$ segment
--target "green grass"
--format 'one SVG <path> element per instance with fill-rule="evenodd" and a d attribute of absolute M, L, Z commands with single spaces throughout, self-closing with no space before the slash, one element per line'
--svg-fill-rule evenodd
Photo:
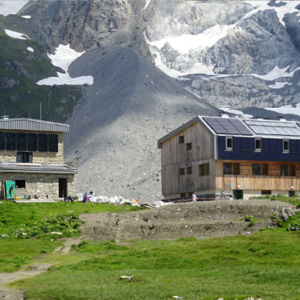
<path fill-rule="evenodd" d="M 300 299 L 300 290 L 298 284 L 300 280 L 300 233 L 273 231 L 264 231 L 251 236 L 243 236 L 205 240 L 181 239 L 174 241 L 132 241 L 125 244 L 117 244 L 113 242 L 83 242 L 68 255 L 75 257 L 81 255 L 81 261 L 54 268 L 47 272 L 36 277 L 19 282 L 13 286 L 26 289 L 26 299 L 171 299 L 173 295 L 181 296 L 185 299 L 217 299 L 221 296 L 225 299 L 243 299 L 250 297 L 260 296 L 264 299 Z M 118 278 L 122 275 L 135 275 L 131 281 L 123 281 Z"/>
<path fill-rule="evenodd" d="M 14 271 L 29 263 L 40 254 L 50 253 L 62 242 L 56 239 L 61 236 L 48 234 L 49 232 L 56 231 L 62 232 L 63 236 L 76 236 L 80 232 L 78 226 L 80 223 L 78 219 L 78 215 L 83 213 L 102 212 L 123 212 L 136 210 L 139 208 L 127 206 L 115 206 L 108 204 L 101 204 L 74 202 L 74 203 L 67 202 L 47 203 L 32 203 L 28 204 L 16 203 L 8 201 L 1 201 L 0 208 L 0 233 L 3 237 L 0 240 L 0 272 L 9 272 Z"/>

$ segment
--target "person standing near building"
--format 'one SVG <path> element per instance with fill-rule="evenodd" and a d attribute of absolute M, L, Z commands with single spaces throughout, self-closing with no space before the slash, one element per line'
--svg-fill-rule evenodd
<path fill-rule="evenodd" d="M 197 202 L 197 197 L 195 193 L 193 193 L 192 196 L 192 202 Z"/>

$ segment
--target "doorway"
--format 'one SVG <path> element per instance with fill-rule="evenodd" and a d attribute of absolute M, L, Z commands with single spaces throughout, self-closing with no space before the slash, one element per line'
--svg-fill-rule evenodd
<path fill-rule="evenodd" d="M 244 199 L 243 198 L 243 190 L 237 189 L 238 190 L 233 190 L 233 196 L 234 200 Z"/>
<path fill-rule="evenodd" d="M 66 192 L 68 192 L 67 189 L 67 179 L 65 178 L 59 178 L 59 198 L 66 198 L 68 193 Z"/>

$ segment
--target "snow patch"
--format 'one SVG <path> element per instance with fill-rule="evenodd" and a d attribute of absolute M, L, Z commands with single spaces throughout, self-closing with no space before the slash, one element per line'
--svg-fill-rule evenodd
<path fill-rule="evenodd" d="M 289 83 L 287 82 L 275 82 L 275 84 L 273 85 L 269 85 L 270 88 L 275 89 L 280 89 L 287 85 L 289 85 Z"/>
<path fill-rule="evenodd" d="M 22 33 L 17 32 L 10 30 L 5 29 L 4 32 L 5 30 L 6 35 L 8 35 L 10 37 L 17 39 L 25 40 L 29 39 L 30 41 L 30 38 L 26 35 Z"/>
<path fill-rule="evenodd" d="M 253 118 L 253 116 L 249 114 L 245 114 L 241 111 L 234 109 L 226 107 L 221 107 L 220 109 L 228 113 L 236 114 L 237 115 L 243 118 L 248 119 Z"/>
<path fill-rule="evenodd" d="M 168 44 L 175 50 L 180 54 L 189 54 L 189 51 L 195 49 L 205 49 L 211 47 L 221 39 L 227 36 L 229 30 L 231 30 L 236 24 L 230 25 L 221 25 L 217 24 L 217 25 L 211 27 L 201 33 L 196 35 L 190 34 L 184 34 L 177 36 L 167 36 L 159 40 L 155 41 L 149 41 L 150 45 L 159 49 L 160 50 L 165 46 L 163 45 Z"/>
<path fill-rule="evenodd" d="M 145 5 L 143 9 L 145 10 L 149 5 L 151 1 L 152 0 L 145 0 Z"/>
<path fill-rule="evenodd" d="M 275 108 L 264 108 L 268 110 L 274 111 L 281 114 L 292 114 L 299 115 L 300 117 L 300 103 L 299 103 L 294 107 L 291 105 L 286 105 L 281 107 Z"/>
<path fill-rule="evenodd" d="M 51 77 L 41 80 L 36 83 L 39 85 L 51 85 L 49 86 L 58 85 L 82 85 L 86 84 L 91 85 L 95 82 L 92 76 L 82 76 L 75 78 L 71 77 L 68 72 L 69 67 L 73 61 L 74 61 L 83 54 L 86 52 L 76 52 L 75 50 L 71 49 L 69 44 L 67 45 L 59 45 L 56 49 L 54 54 L 47 54 L 53 65 L 58 67 L 64 70 L 66 74 L 60 73 L 62 72 L 57 72 L 57 77 Z"/>
<path fill-rule="evenodd" d="M 34 51 L 35 50 L 31 47 L 27 47 L 27 51 L 31 52 L 32 54 Z"/>
<path fill-rule="evenodd" d="M 0 0 L 0 15 L 2 15 L 6 16 L 10 14 L 15 14 L 28 2 L 30 1 L 28 0 Z"/>
<path fill-rule="evenodd" d="M 31 16 L 29 15 L 22 15 L 21 17 L 25 19 L 31 19 Z"/>
<path fill-rule="evenodd" d="M 272 81 L 279 78 L 286 77 L 293 77 L 294 74 L 298 69 L 299 71 L 300 67 L 297 68 L 291 72 L 287 72 L 287 71 L 290 67 L 288 66 L 282 69 L 277 66 L 275 66 L 269 73 L 264 75 L 254 74 L 248 74 L 258 78 L 269 81 Z"/>
<path fill-rule="evenodd" d="M 285 1 L 279 2 L 285 4 L 277 7 L 268 5 L 270 1 L 244 1 L 247 3 L 251 4 L 254 8 L 254 10 L 253 10 L 247 14 L 244 18 L 250 17 L 252 15 L 258 12 L 259 11 L 267 10 L 268 9 L 272 9 L 276 11 L 278 18 L 281 24 L 285 27 L 285 24 L 283 20 L 284 16 L 288 13 L 297 13 L 298 16 L 300 11 L 295 8 L 299 5 L 299 1 Z"/>

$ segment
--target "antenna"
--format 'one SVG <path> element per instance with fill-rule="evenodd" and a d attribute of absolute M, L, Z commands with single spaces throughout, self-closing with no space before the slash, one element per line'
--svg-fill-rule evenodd
<path fill-rule="evenodd" d="M 40 101 L 40 120 L 42 120 L 42 103 Z"/>

